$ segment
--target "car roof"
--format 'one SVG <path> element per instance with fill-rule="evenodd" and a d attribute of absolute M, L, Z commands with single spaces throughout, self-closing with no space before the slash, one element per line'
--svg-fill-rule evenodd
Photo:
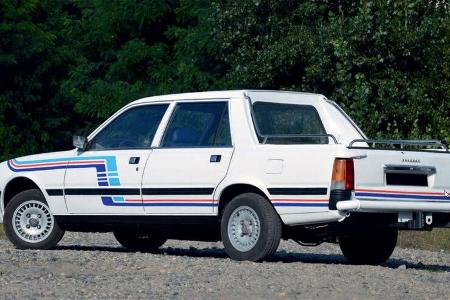
<path fill-rule="evenodd" d="M 249 94 L 258 93 L 272 94 L 281 93 L 296 94 L 306 96 L 309 98 L 317 98 L 317 100 L 322 100 L 325 98 L 323 95 L 310 93 L 287 91 L 267 90 L 227 90 L 223 91 L 208 91 L 202 92 L 184 93 L 164 95 L 141 98 L 129 104 L 131 105 L 143 103 L 165 101 L 192 100 L 217 99 L 229 99 L 236 98 L 241 99 Z"/>

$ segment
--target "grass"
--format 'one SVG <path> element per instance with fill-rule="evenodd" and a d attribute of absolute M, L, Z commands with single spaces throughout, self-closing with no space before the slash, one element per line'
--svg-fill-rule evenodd
<path fill-rule="evenodd" d="M 450 253 L 450 229 L 445 229 L 437 228 L 439 229 L 434 229 L 430 232 L 416 231 L 404 231 L 400 232 L 398 243 L 397 245 L 402 248 L 412 248 L 428 250 L 437 251 L 443 250 Z"/>
<path fill-rule="evenodd" d="M 397 246 L 403 248 L 411 248 L 428 250 L 435 251 L 439 251 L 443 250 L 450 253 L 450 229 L 435 229 L 430 232 L 412 231 L 402 231 L 400 232 Z M 3 227 L 0 223 L 0 239 L 6 238 L 4 232 Z"/>

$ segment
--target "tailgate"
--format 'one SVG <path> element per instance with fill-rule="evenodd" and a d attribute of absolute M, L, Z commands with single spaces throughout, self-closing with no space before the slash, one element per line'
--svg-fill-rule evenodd
<path fill-rule="evenodd" d="M 358 158 L 354 160 L 355 170 L 355 188 L 354 199 L 359 200 L 359 209 L 363 211 L 415 211 L 438 212 L 450 212 L 450 198 L 447 193 L 450 189 L 450 153 L 443 151 L 421 151 L 368 149 L 352 149 Z"/>

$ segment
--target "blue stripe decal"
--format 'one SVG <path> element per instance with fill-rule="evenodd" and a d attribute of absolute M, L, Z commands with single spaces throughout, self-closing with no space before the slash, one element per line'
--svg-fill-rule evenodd
<path fill-rule="evenodd" d="M 144 206 L 188 206 L 205 207 L 211 207 L 218 206 L 218 203 L 143 203 Z"/>
<path fill-rule="evenodd" d="M 125 203 L 123 197 L 110 197 L 102 196 L 101 199 L 102 199 L 102 203 L 106 206 L 138 206 L 142 207 L 142 202 L 132 203 Z M 118 202 L 115 202 L 116 201 Z"/>
<path fill-rule="evenodd" d="M 8 166 L 12 171 L 17 172 L 23 172 L 38 171 L 53 170 L 71 168 L 71 169 L 78 168 L 92 168 L 96 167 L 97 171 L 101 170 L 105 171 L 105 165 L 103 164 L 97 164 L 77 165 L 66 165 L 56 166 L 38 167 L 34 167 L 23 169 L 16 169 L 8 162 Z"/>
<path fill-rule="evenodd" d="M 211 207 L 218 206 L 218 203 L 164 203 L 153 203 L 131 202 L 133 203 L 128 202 L 124 202 L 124 201 L 123 197 L 105 197 L 101 196 L 104 205 L 115 206 L 167 206 L 172 207 L 176 206 L 195 207 Z M 121 198 L 122 200 L 118 199 L 116 198 Z"/>
<path fill-rule="evenodd" d="M 109 181 L 110 185 L 113 186 L 120 186 L 120 183 L 119 178 L 110 178 Z"/>
<path fill-rule="evenodd" d="M 22 161 L 23 162 L 16 160 L 18 159 L 14 159 L 14 164 L 21 165 L 37 164 L 42 163 L 53 163 L 60 162 L 62 163 L 68 161 L 73 161 L 94 160 L 106 160 L 106 162 L 108 166 L 108 171 L 111 172 L 117 171 L 116 159 L 115 156 L 90 156 L 88 157 L 67 157 L 51 159 L 38 160 Z"/>
<path fill-rule="evenodd" d="M 329 204 L 327 203 L 273 203 L 274 206 L 296 206 L 313 207 L 328 207 Z"/>
<path fill-rule="evenodd" d="M 383 198 L 389 198 L 408 199 L 429 200 L 437 200 L 450 201 L 450 198 L 443 196 L 422 195 L 418 195 L 398 194 L 394 194 L 374 193 L 355 193 L 356 198 L 357 197 L 370 197 L 374 198 L 378 197 Z"/>
<path fill-rule="evenodd" d="M 123 202 L 125 201 L 124 197 L 118 197 L 114 196 L 116 197 L 112 197 L 114 201 Z"/>

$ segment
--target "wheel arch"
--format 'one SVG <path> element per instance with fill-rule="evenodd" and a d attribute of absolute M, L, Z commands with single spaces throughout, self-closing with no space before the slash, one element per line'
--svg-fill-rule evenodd
<path fill-rule="evenodd" d="M 33 189 L 38 189 L 43 195 L 49 205 L 50 205 L 44 189 L 38 182 L 36 179 L 25 176 L 18 176 L 10 179 L 5 186 L 2 195 L 2 207 L 4 212 L 7 205 L 15 195 L 26 190 Z"/>
<path fill-rule="evenodd" d="M 218 214 L 220 217 L 224 207 L 235 197 L 241 194 L 246 193 L 254 193 L 258 194 L 262 196 L 273 206 L 270 200 L 267 189 L 257 185 L 248 183 L 233 183 L 223 187 L 219 193 L 218 202 L 219 200 L 218 207 Z"/>

